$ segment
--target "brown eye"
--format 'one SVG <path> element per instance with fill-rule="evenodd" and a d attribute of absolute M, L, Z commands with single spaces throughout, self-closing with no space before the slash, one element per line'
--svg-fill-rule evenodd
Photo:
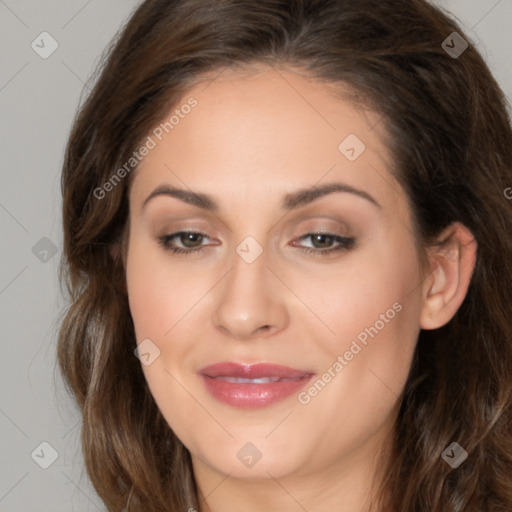
<path fill-rule="evenodd" d="M 202 250 L 203 245 L 201 243 L 204 239 L 209 237 L 205 234 L 200 232 L 186 231 L 182 231 L 159 237 L 159 242 L 165 249 L 170 251 L 173 253 L 183 253 L 187 254 Z M 184 247 L 175 247 L 173 240 L 177 238 Z"/>
<path fill-rule="evenodd" d="M 331 233 L 322 232 L 318 233 L 309 233 L 300 237 L 299 240 L 310 239 L 312 242 L 313 247 L 306 247 L 300 246 L 303 251 L 317 255 L 324 255 L 339 251 L 351 249 L 355 243 L 355 238 L 345 237 Z M 333 243 L 338 244 L 332 247 Z M 294 243 L 293 245 L 298 245 Z"/>
<path fill-rule="evenodd" d="M 203 234 L 192 232 L 183 232 L 179 234 L 179 239 L 185 246 L 191 248 L 195 248 L 197 245 L 198 240 L 199 242 L 199 247 L 201 244 L 202 239 L 203 241 L 204 235 L 201 235 Z"/>
<path fill-rule="evenodd" d="M 329 247 L 326 246 L 330 246 L 333 243 L 335 238 L 333 235 L 321 234 L 316 234 L 314 235 L 310 235 L 313 243 L 316 247 L 317 248 L 324 249 Z"/>

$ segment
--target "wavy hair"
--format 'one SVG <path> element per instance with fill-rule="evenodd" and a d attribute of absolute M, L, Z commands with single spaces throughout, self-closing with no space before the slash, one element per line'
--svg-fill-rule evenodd
<path fill-rule="evenodd" d="M 135 354 L 136 341 L 127 297 L 123 260 L 111 250 L 119 244 L 126 249 L 129 187 L 136 169 L 99 200 L 94 193 L 131 157 L 142 141 L 195 82 L 207 73 L 259 63 L 300 69 L 310 77 L 351 90 L 354 99 L 380 113 L 393 159 L 393 174 L 405 192 L 414 219 L 414 235 L 423 256 L 430 245 L 443 243 L 436 238 L 451 222 L 460 221 L 471 230 L 478 244 L 475 268 L 465 300 L 451 321 L 439 329 L 420 331 L 412 367 L 401 398 L 392 447 L 385 461 L 385 478 L 379 490 L 379 510 L 415 512 L 508 512 L 512 511 L 512 204 L 505 192 L 512 184 L 512 131 L 506 98 L 478 51 L 450 15 L 422 0 L 146 0 L 136 9 L 104 55 L 92 89 L 76 115 L 66 150 L 61 179 L 63 202 L 63 249 L 59 277 L 70 297 L 60 325 L 57 353 L 59 368 L 82 413 L 81 442 L 87 473 L 108 511 L 150 512 L 201 509 L 188 450 L 171 430 L 154 402 Z M 461 466 L 454 470 L 440 458 L 444 449 L 455 440 L 470 454 Z M 470 44 L 458 58 L 448 54 L 443 40 L 454 46 L 454 31 Z"/>

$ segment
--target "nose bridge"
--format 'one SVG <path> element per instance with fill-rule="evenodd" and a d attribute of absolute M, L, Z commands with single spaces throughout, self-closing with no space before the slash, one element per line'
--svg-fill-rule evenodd
<path fill-rule="evenodd" d="M 229 280 L 232 290 L 238 293 L 238 289 L 261 293 L 265 290 L 265 286 L 267 284 L 267 278 L 269 259 L 268 249 L 261 244 L 252 236 L 248 236 L 236 246 L 232 262 L 232 270 Z"/>

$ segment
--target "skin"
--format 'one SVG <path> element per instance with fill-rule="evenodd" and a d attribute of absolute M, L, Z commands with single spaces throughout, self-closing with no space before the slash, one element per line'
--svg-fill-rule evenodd
<path fill-rule="evenodd" d="M 255 511 L 361 511 L 368 507 L 371 485 L 379 482 L 377 455 L 388 444 L 420 329 L 435 329 L 450 321 L 465 297 L 474 265 L 476 244 L 467 228 L 457 222 L 446 230 L 452 241 L 446 250 L 429 251 L 430 268 L 422 276 L 406 195 L 391 175 L 392 160 L 386 146 L 380 116 L 332 93 L 328 85 L 311 80 L 294 70 L 261 66 L 245 71 L 224 70 L 219 77 L 193 86 L 179 104 L 194 96 L 199 104 L 144 158 L 136 172 L 130 192 L 129 237 L 125 257 L 127 290 L 138 344 L 149 337 L 161 353 L 150 365 L 142 367 L 152 395 L 170 427 L 191 452 L 194 472 L 203 500 L 200 508 L 214 512 Z M 226 361 L 270 362 L 322 374 L 351 347 L 351 342 L 397 302 L 403 307 L 306 406 L 294 396 L 260 410 L 238 409 L 215 400 L 206 390 L 196 371 L 209 364 Z M 281 202 L 286 193 L 328 182 L 342 182 L 370 194 L 380 206 L 354 194 L 337 191 L 293 211 L 282 210 Z M 143 201 L 162 183 L 210 195 L 220 206 L 216 213 L 162 194 L 152 199 L 143 207 Z M 340 244 L 301 236 L 320 230 L 357 239 L 353 248 L 316 256 L 301 251 L 300 247 L 316 248 L 320 252 Z M 203 240 L 174 237 L 174 246 L 205 249 L 190 255 L 173 254 L 159 244 L 159 237 L 186 230 L 208 234 Z M 350 134 L 355 134 L 367 147 L 354 162 L 349 161 L 337 147 Z M 235 250 L 248 235 L 253 237 L 263 252 L 249 264 Z M 236 454 L 249 441 L 263 454 L 254 467 L 246 467 Z"/>

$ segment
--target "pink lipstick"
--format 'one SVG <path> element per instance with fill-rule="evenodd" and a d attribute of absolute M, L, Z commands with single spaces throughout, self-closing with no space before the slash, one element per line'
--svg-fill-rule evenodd
<path fill-rule="evenodd" d="M 243 364 L 231 362 L 225 362 L 211 365 L 203 368 L 198 372 L 210 394 L 218 400 L 234 407 L 253 409 L 267 406 L 282 400 L 297 392 L 310 380 L 314 372 L 298 370 L 283 366 L 269 363 Z"/>

